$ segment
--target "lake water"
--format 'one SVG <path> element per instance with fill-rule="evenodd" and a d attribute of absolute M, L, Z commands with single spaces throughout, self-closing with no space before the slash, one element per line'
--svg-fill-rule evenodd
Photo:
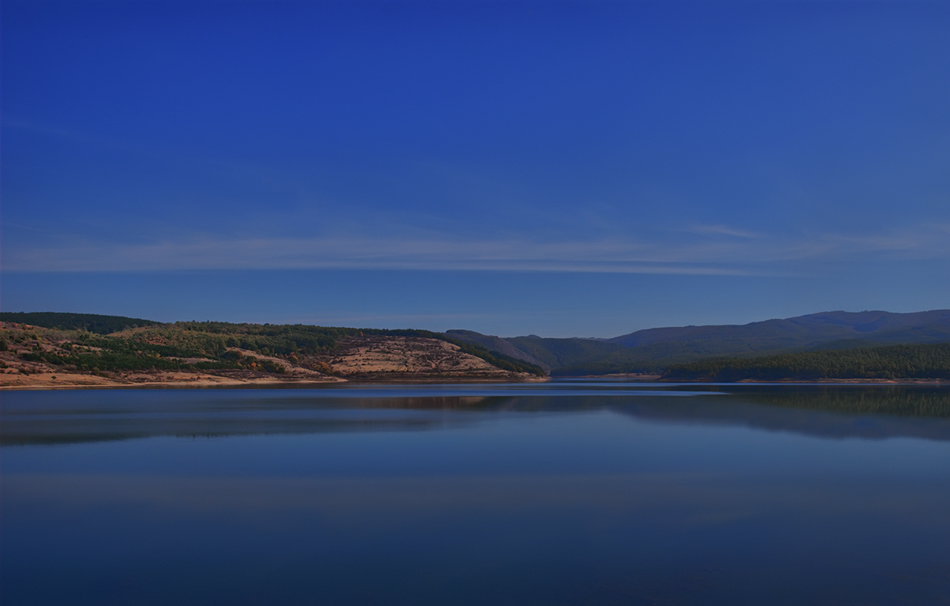
<path fill-rule="evenodd" d="M 396 386 L 268 390 L 8 392 L 0 394 L 0 601 L 5 604 L 655 604 L 950 604 L 950 389 L 931 387 L 660 386 L 614 382 L 578 381 L 528 385 Z"/>

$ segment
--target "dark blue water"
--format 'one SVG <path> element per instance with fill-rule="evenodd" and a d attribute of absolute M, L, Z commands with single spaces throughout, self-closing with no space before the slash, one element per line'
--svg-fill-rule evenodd
<path fill-rule="evenodd" d="M 0 602 L 7 604 L 950 604 L 950 389 L 941 388 L 840 387 L 642 386 L 620 383 L 566 382 L 540 385 L 385 387 L 310 390 L 6 392 L 0 395 Z"/>

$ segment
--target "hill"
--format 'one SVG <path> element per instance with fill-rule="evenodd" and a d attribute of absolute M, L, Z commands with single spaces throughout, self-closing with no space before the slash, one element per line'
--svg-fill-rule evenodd
<path fill-rule="evenodd" d="M 740 325 L 693 326 L 647 329 L 613 338 L 610 342 L 634 348 L 662 343 L 677 344 L 685 350 L 695 350 L 707 354 L 715 350 L 732 354 L 811 348 L 836 341 L 857 340 L 881 344 L 918 342 L 922 343 L 950 341 L 950 309 L 905 314 L 873 311 L 852 313 L 840 311 L 820 313 L 784 319 L 776 319 Z"/>
<path fill-rule="evenodd" d="M 475 380 L 518 381 L 544 376 L 544 371 L 537 366 L 429 331 L 361 329 L 289 325 L 234 324 L 214 322 L 149 323 L 106 335 L 90 331 L 85 327 L 93 325 L 104 331 L 123 323 L 113 317 L 110 321 L 93 324 L 73 313 L 61 318 L 45 313 L 42 318 L 55 328 L 12 322 L 0 322 L 0 385 L 7 387 L 146 384 L 156 383 L 225 385 L 268 382 L 387 381 Z M 65 329 L 61 326 L 81 326 L 77 329 Z"/>

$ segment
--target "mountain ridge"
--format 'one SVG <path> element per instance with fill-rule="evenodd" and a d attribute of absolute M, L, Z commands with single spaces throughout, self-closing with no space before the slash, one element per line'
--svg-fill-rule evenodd
<path fill-rule="evenodd" d="M 751 357 L 820 349 L 864 348 L 883 345 L 941 343 L 950 341 L 950 309 L 905 313 L 899 313 L 876 310 L 859 312 L 827 311 L 781 319 L 771 319 L 739 325 L 710 325 L 649 328 L 604 340 L 577 338 L 552 339 L 531 335 L 504 339 L 467 331 L 456 338 L 466 339 L 478 335 L 481 343 L 499 339 L 515 347 L 536 360 L 551 374 L 564 376 L 624 373 L 661 373 L 671 365 L 689 363 L 716 357 Z"/>
<path fill-rule="evenodd" d="M 845 312 L 840 311 L 822 312 L 781 319 L 777 318 L 743 324 L 710 325 L 672 327 L 663 327 L 643 329 L 607 340 L 632 347 L 669 340 L 673 337 L 693 336 L 698 337 L 711 334 L 752 333 L 760 329 L 788 334 L 792 337 L 803 332 L 816 333 L 817 329 L 824 329 L 824 333 L 842 338 L 859 335 L 868 335 L 887 330 L 896 330 L 938 323 L 946 323 L 950 329 L 950 310 L 936 310 L 907 313 L 899 313 L 880 311 Z"/>

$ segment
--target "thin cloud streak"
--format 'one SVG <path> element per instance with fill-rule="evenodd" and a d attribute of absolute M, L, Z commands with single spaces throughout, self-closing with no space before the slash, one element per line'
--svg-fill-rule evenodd
<path fill-rule="evenodd" d="M 696 275 L 789 275 L 782 265 L 797 262 L 842 260 L 858 256 L 900 259 L 950 258 L 950 239 L 941 225 L 908 232 L 871 235 L 826 234 L 802 240 L 745 236 L 743 231 L 712 225 L 708 236 L 679 238 L 684 242 L 610 239 L 566 242 L 533 242 L 514 239 L 454 241 L 446 238 L 372 238 L 364 236 L 348 238 L 195 238 L 128 245 L 88 243 L 4 251 L 5 271 L 36 272 L 139 271 L 217 269 L 380 269 L 538 271 Z"/>
<path fill-rule="evenodd" d="M 756 239 L 765 237 L 766 235 L 745 230 L 733 228 L 725 225 L 695 225 L 687 230 L 699 234 L 721 235 L 747 239 Z"/>

